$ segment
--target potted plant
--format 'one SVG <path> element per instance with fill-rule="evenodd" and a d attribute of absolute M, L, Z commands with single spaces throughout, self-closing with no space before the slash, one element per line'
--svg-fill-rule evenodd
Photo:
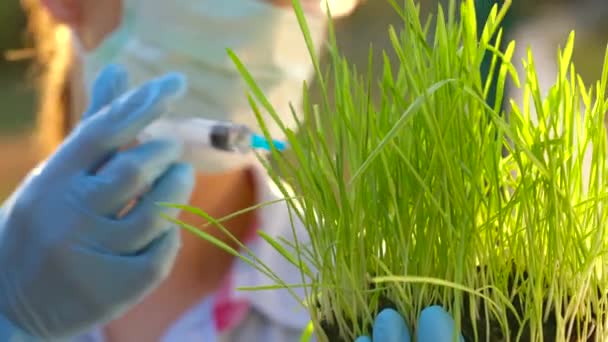
<path fill-rule="evenodd" d="M 370 70 L 356 71 L 338 51 L 331 24 L 329 50 L 332 61 L 329 70 L 321 70 L 315 52 L 311 51 L 323 97 L 313 104 L 304 90 L 304 106 L 296 117 L 307 124 L 296 133 L 286 128 L 292 156 L 286 158 L 273 149 L 275 163 L 267 166 L 293 212 L 306 226 L 312 243 L 288 249 L 284 241 L 263 237 L 302 270 L 307 280 L 307 301 L 316 335 L 324 341 L 350 341 L 368 331 L 376 313 L 390 304 L 412 323 L 426 305 L 441 304 L 451 313 L 467 341 L 604 341 L 607 335 L 606 319 L 608 183 L 604 114 L 607 108 L 608 57 L 600 81 L 587 88 L 571 62 L 575 34 L 557 54 L 559 69 L 555 84 L 545 97 L 538 89 L 533 56 L 529 54 L 525 63 L 525 75 L 516 75 L 512 60 L 515 42 L 500 50 L 502 35 L 500 24 L 510 5 L 495 6 L 484 24 L 478 26 L 474 0 L 450 1 L 448 8 L 439 7 L 434 17 L 423 21 L 413 0 L 408 0 L 402 6 L 392 2 L 403 19 L 403 27 L 388 30 L 398 64 L 386 57 L 380 83 Z M 280 120 L 237 56 L 230 54 L 251 88 L 250 103 L 264 128 L 263 111 Z M 507 79 L 525 91 L 523 103 L 502 100 Z M 484 78 L 479 68 L 487 54 L 491 55 L 490 77 Z M 307 24 L 298 3 L 293 3 L 306 37 Z M 232 251 L 271 275 L 271 271 L 253 261 L 256 257 Z M 286 178 L 293 187 L 295 194 L 281 182 Z M 380 103 L 370 101 L 373 93 L 379 93 Z M 497 100 L 491 107 L 486 100 L 491 96 Z M 275 278 L 279 286 L 290 287 Z M 534 111 L 539 120 L 530 119 Z M 315 267 L 313 276 L 308 265 Z"/>

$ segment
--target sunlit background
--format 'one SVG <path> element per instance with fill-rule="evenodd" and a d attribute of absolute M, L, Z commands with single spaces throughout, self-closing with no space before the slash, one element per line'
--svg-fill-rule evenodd
<path fill-rule="evenodd" d="M 0 171 L 0 198 L 4 198 L 15 186 L 21 179 L 26 171 L 34 164 L 33 147 L 29 138 L 32 130 L 35 117 L 35 94 L 34 87 L 27 79 L 28 63 L 27 59 L 16 61 L 8 60 L 11 51 L 25 49 L 25 29 L 26 21 L 21 9 L 19 1 L 0 1 L 0 155 L 2 159 Z"/>
<path fill-rule="evenodd" d="M 0 200 L 9 194 L 32 166 L 37 162 L 32 136 L 35 127 L 36 99 L 34 81 L 30 74 L 30 55 L 26 31 L 26 22 L 19 1 L 5 0 L 0 2 L 0 156 L 2 160 L 0 170 Z M 512 35 L 517 39 L 520 47 L 530 45 L 538 58 L 538 67 L 547 69 L 549 75 L 557 46 L 563 44 L 570 29 L 577 28 L 575 62 L 587 83 L 597 78 L 608 38 L 608 22 L 601 19 L 608 14 L 608 0 L 534 1 L 514 0 L 519 12 Z M 371 42 L 378 53 L 389 45 L 386 33 L 388 25 L 400 22 L 398 17 L 386 0 L 366 0 L 358 8 L 353 10 L 353 1 L 333 2 L 329 0 L 321 0 L 328 1 L 333 14 L 351 14 L 337 21 L 338 43 L 354 63 L 364 67 L 367 63 L 368 48 Z M 423 12 L 435 6 L 436 1 L 422 1 Z M 491 0 L 476 0 L 481 3 Z"/>

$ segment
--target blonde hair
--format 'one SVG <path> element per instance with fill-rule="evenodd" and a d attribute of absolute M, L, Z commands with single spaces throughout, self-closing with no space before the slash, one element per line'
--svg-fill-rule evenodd
<path fill-rule="evenodd" d="M 36 137 L 39 143 L 40 151 L 43 157 L 53 152 L 71 129 L 70 109 L 72 104 L 70 77 L 74 63 L 74 53 L 70 40 L 70 32 L 67 27 L 56 22 L 39 0 L 21 0 L 28 17 L 28 31 L 34 50 L 34 63 L 33 70 L 39 94 L 38 110 L 36 126 Z"/>

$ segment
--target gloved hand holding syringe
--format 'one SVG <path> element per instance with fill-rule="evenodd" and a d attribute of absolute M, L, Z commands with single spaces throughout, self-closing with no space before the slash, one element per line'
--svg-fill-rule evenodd
<path fill-rule="evenodd" d="M 243 153 L 247 153 L 256 149 L 271 150 L 271 143 L 279 151 L 285 150 L 288 146 L 286 142 L 281 140 L 275 139 L 269 141 L 262 135 L 254 133 L 248 126 L 227 121 L 205 119 L 198 117 L 192 117 L 190 118 L 171 118 L 170 126 L 171 130 L 170 134 L 191 142 L 195 141 L 197 146 L 204 148 L 211 148 L 222 151 Z M 149 134 L 144 133 L 143 139 Z M 159 128 L 164 126 L 160 123 Z M 149 133 L 153 133 L 153 129 Z"/>

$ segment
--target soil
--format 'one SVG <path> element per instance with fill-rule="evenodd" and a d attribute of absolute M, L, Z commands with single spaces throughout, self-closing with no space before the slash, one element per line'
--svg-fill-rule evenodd
<path fill-rule="evenodd" d="M 486 322 L 485 316 L 486 312 L 482 305 L 479 309 L 479 318 L 474 325 L 471 320 L 467 319 L 469 310 L 468 304 L 469 300 L 464 300 L 463 311 L 462 334 L 466 342 L 475 341 L 475 332 L 481 341 L 486 340 L 485 336 L 490 336 L 489 341 L 496 342 L 506 342 L 507 338 L 503 335 L 500 325 L 495 321 Z M 526 322 L 523 328 L 518 323 L 515 316 L 512 312 L 508 312 L 507 318 L 511 334 L 517 334 L 522 329 L 522 336 L 517 341 L 530 341 L 530 332 L 529 323 Z M 554 310 L 553 308 L 543 326 L 543 336 L 545 341 L 555 341 L 557 332 L 557 323 Z M 329 342 L 353 342 L 347 340 L 340 336 L 340 332 L 337 326 L 331 324 L 327 321 L 322 321 L 321 327 L 327 336 Z M 595 341 L 595 332 L 586 338 L 578 335 L 575 327 L 572 332 L 572 336 L 571 341 Z M 524 304 L 523 300 L 516 297 L 512 302 L 513 307 L 515 308 L 519 317 L 523 316 Z M 391 308 L 396 309 L 394 303 L 384 297 L 378 306 L 376 312 L 379 312 L 386 308 Z M 525 271 L 520 282 L 528 278 Z M 428 305 L 443 305 L 439 301 Z M 595 312 L 592 316 L 593 320 L 597 319 Z M 509 286 L 513 286 L 512 279 Z M 368 331 L 372 330 L 370 325 Z M 515 335 L 510 337 L 514 339 Z"/>

